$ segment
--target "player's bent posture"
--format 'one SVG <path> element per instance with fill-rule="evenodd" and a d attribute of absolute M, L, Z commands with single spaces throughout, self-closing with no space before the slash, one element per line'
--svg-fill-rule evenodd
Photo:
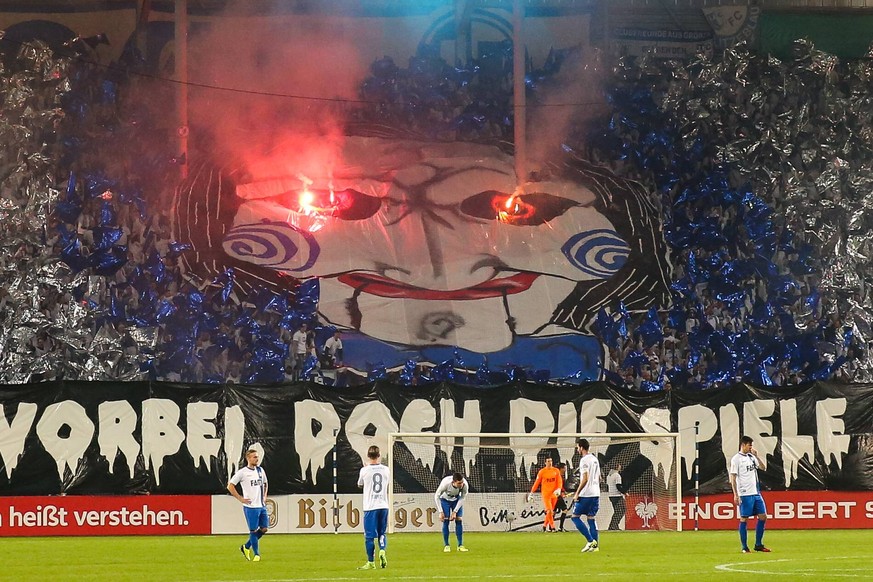
<path fill-rule="evenodd" d="M 363 522 L 367 562 L 357 569 L 375 569 L 375 546 L 378 541 L 379 547 L 379 561 L 382 568 L 387 568 L 387 531 L 389 511 L 388 492 L 388 487 L 390 479 L 390 472 L 388 467 L 381 463 L 381 456 L 379 448 L 375 445 L 369 447 L 367 454 L 369 462 L 361 468 L 358 481 L 358 486 L 363 488 L 363 503 L 364 515 Z"/>
<path fill-rule="evenodd" d="M 573 514 L 571 520 L 588 543 L 583 547 L 582 552 L 599 552 L 599 536 L 595 520 L 596 513 L 599 509 L 600 487 L 600 466 L 597 457 L 589 452 L 590 445 L 587 439 L 582 438 L 577 441 L 577 451 L 580 455 L 579 466 L 579 475 L 580 481 L 574 496 Z M 582 515 L 587 516 L 587 527 L 582 519 Z"/>
<path fill-rule="evenodd" d="M 444 545 L 444 552 L 450 552 L 451 548 L 449 544 L 449 522 L 454 521 L 458 547 L 456 551 L 463 552 L 467 551 L 463 544 L 463 530 L 462 521 L 464 500 L 469 491 L 469 483 L 460 473 L 456 472 L 442 479 L 435 493 L 435 500 L 442 526 Z"/>
<path fill-rule="evenodd" d="M 249 539 L 240 549 L 246 559 L 250 561 L 260 561 L 259 540 L 268 531 L 269 520 L 266 508 L 266 504 L 268 483 L 266 473 L 259 465 L 259 455 L 258 450 L 251 448 L 245 454 L 247 465 L 236 472 L 227 484 L 227 489 L 233 497 L 243 504 L 244 515 L 250 532 Z M 242 496 L 237 489 L 238 484 L 242 489 Z"/>
<path fill-rule="evenodd" d="M 759 467 L 764 465 L 753 445 L 753 438 L 744 435 L 741 439 L 739 452 L 731 459 L 729 473 L 730 482 L 734 497 L 734 503 L 739 506 L 740 521 L 739 526 L 739 535 L 743 553 L 750 553 L 748 546 L 747 519 L 757 514 L 756 532 L 754 550 L 761 552 L 771 552 L 762 544 L 767 516 L 765 503 L 760 491 L 760 484 L 757 471 Z"/>
<path fill-rule="evenodd" d="M 528 501 L 530 501 L 537 488 L 541 488 L 541 496 L 545 511 L 543 527 L 543 531 L 557 531 L 555 526 L 554 515 L 557 501 L 563 487 L 563 478 L 561 472 L 558 468 L 553 466 L 553 461 L 551 457 L 545 458 L 545 466 L 539 470 L 535 481 L 528 496 Z"/>

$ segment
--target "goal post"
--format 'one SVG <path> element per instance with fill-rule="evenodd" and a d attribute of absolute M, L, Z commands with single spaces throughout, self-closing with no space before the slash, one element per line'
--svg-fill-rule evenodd
<path fill-rule="evenodd" d="M 546 457 L 552 458 L 554 465 L 565 463 L 564 477 L 569 493 L 565 501 L 572 511 L 572 495 L 578 482 L 578 455 L 575 442 L 580 438 L 588 438 L 591 453 L 597 455 L 601 468 L 600 508 L 596 517 L 598 529 L 682 531 L 679 433 L 472 433 L 389 433 L 386 460 L 392 476 L 388 492 L 393 517 L 389 521 L 389 531 L 433 531 L 439 523 L 434 494 L 440 480 L 455 472 L 461 473 L 470 483 L 470 493 L 464 503 L 464 529 L 472 531 L 540 531 L 545 513 L 539 491 L 529 503 L 527 496 Z M 621 479 L 621 502 L 607 494 L 607 477 L 616 471 Z M 568 520 L 565 527 L 574 528 Z"/>

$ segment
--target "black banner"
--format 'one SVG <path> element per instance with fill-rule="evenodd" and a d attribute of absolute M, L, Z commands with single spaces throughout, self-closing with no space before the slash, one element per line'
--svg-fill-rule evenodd
<path fill-rule="evenodd" d="M 336 446 L 339 493 L 355 493 L 358 471 L 368 444 L 386 439 L 389 432 L 503 432 L 570 433 L 679 432 L 683 491 L 692 491 L 696 441 L 699 449 L 701 494 L 727 491 L 727 464 L 743 434 L 748 434 L 767 463 L 761 479 L 768 490 L 873 490 L 873 385 L 817 384 L 771 390 L 741 384 L 719 391 L 642 393 L 620 390 L 603 383 L 560 387 L 518 383 L 491 388 L 441 384 L 411 387 L 383 383 L 341 390 L 310 383 L 269 386 L 230 386 L 135 383 L 51 382 L 0 387 L 0 495 L 160 493 L 164 494 L 221 493 L 249 444 L 263 445 L 271 493 L 327 493 L 333 491 L 333 459 Z"/>

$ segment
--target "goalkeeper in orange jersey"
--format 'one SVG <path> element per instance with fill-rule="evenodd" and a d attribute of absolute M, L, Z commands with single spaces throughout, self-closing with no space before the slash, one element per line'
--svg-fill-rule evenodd
<path fill-rule="evenodd" d="M 555 525 L 554 516 L 556 504 L 558 497 L 561 493 L 563 486 L 563 477 L 561 472 L 558 468 L 553 466 L 553 461 L 551 457 L 545 458 L 545 466 L 539 470 L 535 481 L 532 486 L 531 491 L 528 495 L 527 500 L 530 501 L 537 488 L 541 488 L 541 494 L 543 503 L 545 510 L 545 516 L 543 526 L 543 531 L 557 531 Z"/>

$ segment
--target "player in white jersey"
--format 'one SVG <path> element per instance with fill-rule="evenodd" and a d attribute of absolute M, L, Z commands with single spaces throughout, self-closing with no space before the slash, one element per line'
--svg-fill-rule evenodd
<path fill-rule="evenodd" d="M 364 516 L 363 521 L 367 562 L 358 569 L 375 569 L 375 545 L 378 540 L 379 547 L 379 560 L 382 568 L 387 568 L 387 531 L 389 512 L 388 489 L 390 478 L 390 471 L 388 467 L 381 463 L 381 456 L 379 448 L 375 445 L 369 447 L 367 455 L 369 462 L 361 468 L 358 481 L 358 486 L 363 488 L 363 504 Z"/>
<path fill-rule="evenodd" d="M 734 503 L 739 506 L 740 520 L 738 529 L 743 553 L 750 553 L 748 545 L 747 519 L 753 515 L 757 515 L 756 531 L 754 550 L 760 552 L 770 552 L 770 549 L 763 545 L 763 538 L 767 516 L 766 506 L 760 492 L 760 483 L 758 479 L 758 469 L 763 463 L 753 446 L 753 438 L 744 435 L 741 439 L 739 452 L 732 457 L 730 464 L 729 475 L 730 483 L 734 497 Z"/>
<path fill-rule="evenodd" d="M 247 465 L 236 472 L 227 484 L 227 489 L 243 506 L 245 518 L 250 532 L 249 540 L 239 548 L 247 560 L 254 561 L 260 561 L 259 540 L 268 531 L 269 520 L 266 508 L 267 489 L 268 485 L 266 473 L 259 465 L 259 453 L 257 449 L 251 448 L 246 452 L 246 459 Z M 238 492 L 237 485 L 242 488 L 242 495 Z"/>
<path fill-rule="evenodd" d="M 464 500 L 469 491 L 469 483 L 460 473 L 456 472 L 442 480 L 437 489 L 434 496 L 442 527 L 444 546 L 444 552 L 450 552 L 451 548 L 449 544 L 449 522 L 454 521 L 458 547 L 456 551 L 463 552 L 468 551 L 463 544 L 463 530 L 462 521 Z"/>
<path fill-rule="evenodd" d="M 577 451 L 580 456 L 579 465 L 579 484 L 574 495 L 574 503 L 571 520 L 588 543 L 583 547 L 582 552 L 599 552 L 599 536 L 595 520 L 596 514 L 599 508 L 601 471 L 597 457 L 589 452 L 590 444 L 587 439 L 582 438 L 577 441 Z M 587 516 L 587 526 L 582 519 L 582 515 Z"/>

